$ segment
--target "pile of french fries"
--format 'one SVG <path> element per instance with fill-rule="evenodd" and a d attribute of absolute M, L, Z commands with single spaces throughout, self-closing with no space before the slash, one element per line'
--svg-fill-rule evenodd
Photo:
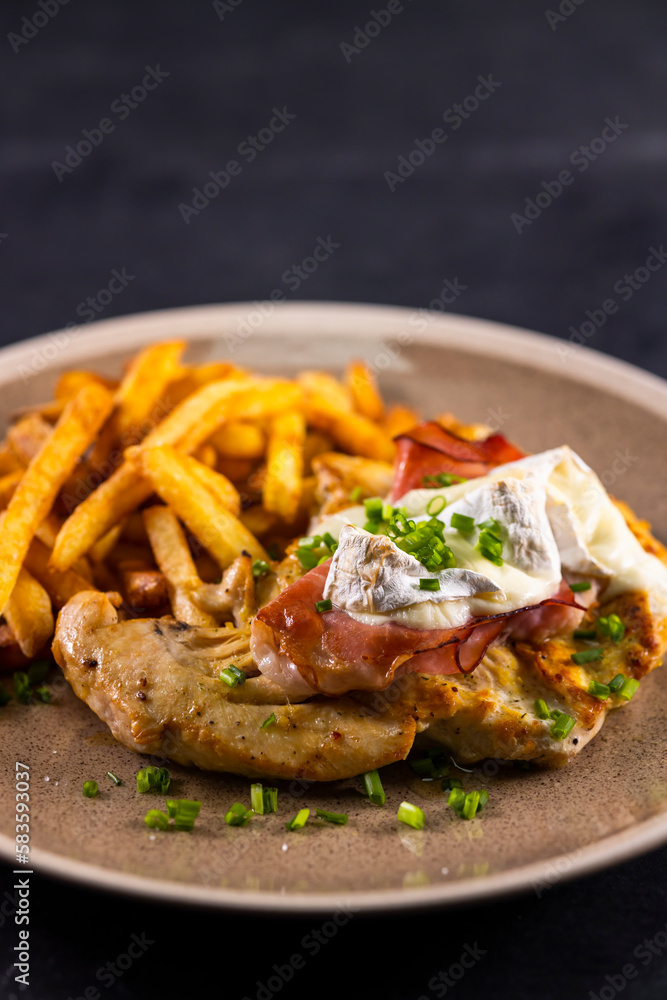
<path fill-rule="evenodd" d="M 343 506 L 388 487 L 395 447 L 392 438 L 417 423 L 417 414 L 404 406 L 385 407 L 369 367 L 359 360 L 350 364 L 342 380 L 322 371 L 303 371 L 293 379 L 262 377 L 223 361 L 194 366 L 184 363 L 185 341 L 152 344 L 133 357 L 119 383 L 88 371 L 69 371 L 58 378 L 53 401 L 18 414 L 0 447 L 0 600 L 0 668 L 15 669 L 48 651 L 58 610 L 78 591 L 95 589 L 114 593 L 122 616 L 157 616 L 168 614 L 191 624 L 220 624 L 191 598 L 205 584 L 214 584 L 240 555 L 276 568 L 294 540 L 306 530 L 310 517 L 326 505 Z"/>

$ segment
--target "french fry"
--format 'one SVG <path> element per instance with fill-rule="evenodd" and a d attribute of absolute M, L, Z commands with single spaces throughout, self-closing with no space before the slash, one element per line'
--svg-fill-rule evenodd
<path fill-rule="evenodd" d="M 42 585 L 25 568 L 19 568 L 15 584 L 3 607 L 3 615 L 15 636 L 22 653 L 29 658 L 34 657 L 44 646 L 52 636 L 54 629 L 54 621 L 50 597 Z"/>
<path fill-rule="evenodd" d="M 218 459 L 218 455 L 213 445 L 206 443 L 201 445 L 200 445 L 196 452 L 195 457 L 199 462 L 208 467 L 213 469 L 216 467 Z"/>
<path fill-rule="evenodd" d="M 193 424 L 188 432 L 183 435 L 178 444 L 180 450 L 190 453 L 196 449 L 200 443 L 209 438 L 218 427 L 232 419 L 255 420 L 271 416 L 299 407 L 302 401 L 302 392 L 294 382 L 284 380 L 256 379 L 250 386 L 237 382 L 236 387 L 225 396 L 221 395 L 198 425 Z M 151 445 L 171 442 L 161 440 L 156 436 Z"/>
<path fill-rule="evenodd" d="M 320 454 L 332 451 L 334 446 L 333 440 L 330 436 L 319 431 L 308 430 L 304 445 L 304 470 L 308 475 L 312 470 L 312 462 L 315 457 Z"/>
<path fill-rule="evenodd" d="M 102 563 L 107 559 L 119 540 L 123 531 L 127 518 L 122 518 L 119 522 L 112 527 L 92 545 L 89 551 L 90 557 L 94 564 L 98 564 Z"/>
<path fill-rule="evenodd" d="M 0 509 L 5 509 L 23 475 L 24 469 L 14 471 L 0 476 Z"/>
<path fill-rule="evenodd" d="M 70 568 L 80 556 L 87 552 L 122 519 L 138 507 L 149 497 L 152 491 L 152 486 L 141 477 L 135 458 L 128 458 L 113 474 L 78 505 L 64 523 L 55 543 L 51 559 L 52 567 L 62 570 Z"/>
<path fill-rule="evenodd" d="M 245 459 L 220 458 L 217 463 L 216 469 L 233 483 L 241 483 L 246 481 L 250 476 L 253 470 L 254 464 L 253 460 Z"/>
<path fill-rule="evenodd" d="M 242 551 L 246 551 L 255 559 L 267 559 L 267 554 L 255 537 L 225 508 L 193 474 L 187 462 L 187 456 L 180 455 L 174 448 L 164 447 L 141 450 L 141 465 L 143 474 L 152 484 L 154 490 L 172 509 L 198 540 L 213 556 L 224 570 Z"/>
<path fill-rule="evenodd" d="M 50 550 L 36 536 L 32 541 L 25 558 L 24 565 L 46 591 L 55 608 L 59 609 L 65 605 L 70 598 L 81 591 L 94 589 L 90 581 L 72 569 L 62 572 L 52 569 L 49 565 Z"/>
<path fill-rule="evenodd" d="M 168 388 L 181 371 L 180 360 L 186 345 L 184 341 L 177 340 L 149 345 L 141 351 L 132 359 L 116 392 L 116 411 L 113 417 L 116 432 L 122 448 L 138 442 L 160 421 L 170 407 L 168 399 Z"/>
<path fill-rule="evenodd" d="M 416 412 L 408 407 L 401 405 L 393 405 L 388 411 L 383 422 L 383 426 L 390 438 L 393 438 L 400 434 L 405 433 L 419 423 L 420 417 Z"/>
<path fill-rule="evenodd" d="M 352 398 L 354 408 L 359 413 L 370 420 L 377 422 L 382 419 L 384 410 L 383 402 L 377 387 L 376 380 L 369 366 L 363 361 L 357 360 L 350 363 L 347 369 L 345 381 Z"/>
<path fill-rule="evenodd" d="M 222 474 L 208 467 L 190 456 L 183 456 L 185 466 L 211 494 L 215 500 L 228 510 L 235 517 L 239 516 L 241 506 L 239 493 L 231 481 Z"/>
<path fill-rule="evenodd" d="M 312 395 L 307 398 L 305 409 L 308 422 L 319 429 L 331 434 L 338 446 L 349 452 L 371 459 L 391 462 L 396 448 L 384 429 L 360 414 L 337 409 L 321 396 Z"/>
<path fill-rule="evenodd" d="M 109 391 L 96 385 L 83 388 L 66 406 L 60 419 L 48 439 L 29 464 L 8 505 L 0 538 L 0 608 L 4 607 L 16 583 L 23 560 L 37 528 L 49 512 L 60 489 L 74 469 L 78 460 L 94 439 L 100 427 L 111 411 L 113 398 Z"/>
<path fill-rule="evenodd" d="M 137 446 L 128 449 L 125 462 L 105 481 L 74 509 L 59 534 L 52 556 L 52 565 L 59 570 L 67 569 L 121 519 L 133 511 L 150 496 L 153 487 L 141 477 L 137 463 L 139 453 L 135 448 L 147 449 L 165 445 L 177 446 L 184 452 L 193 451 L 208 438 L 224 418 L 225 406 L 230 414 L 238 406 L 256 416 L 277 412 L 286 404 L 287 409 L 302 397 L 294 383 L 244 378 L 232 374 L 228 379 L 210 383 L 182 402 Z"/>
<path fill-rule="evenodd" d="M 42 417 L 36 414 L 27 414 L 10 427 L 7 434 L 7 443 L 22 466 L 26 467 L 43 446 L 50 436 L 53 430 L 52 426 L 45 421 Z"/>
<path fill-rule="evenodd" d="M 216 626 L 215 618 L 197 607 L 191 599 L 191 594 L 199 588 L 202 582 L 198 574 L 182 528 L 175 514 L 167 506 L 153 506 L 143 510 L 142 514 L 156 563 L 165 578 L 173 616 L 177 620 L 193 625 Z"/>
<path fill-rule="evenodd" d="M 227 378 L 233 375 L 240 376 L 245 374 L 229 362 L 212 362 L 206 364 L 185 368 L 183 374 L 177 378 L 169 385 L 168 392 L 170 398 L 175 405 L 209 383 Z"/>
<path fill-rule="evenodd" d="M 206 384 L 176 406 L 165 418 L 143 441 L 143 446 L 147 448 L 165 445 L 178 446 L 185 451 L 192 452 L 202 443 L 207 440 L 218 425 L 217 408 L 244 391 L 257 385 L 258 380 L 232 374 L 227 378 Z M 211 415 L 215 410 L 216 414 L 212 420 Z M 188 445 L 183 444 L 187 437 Z"/>
<path fill-rule="evenodd" d="M 242 511 L 240 518 L 245 527 L 255 536 L 259 537 L 265 534 L 274 528 L 279 519 L 277 514 L 270 512 L 260 504 L 255 504 Z"/>
<path fill-rule="evenodd" d="M 278 514 L 284 521 L 291 522 L 296 515 L 302 491 L 302 483 L 304 464 L 304 445 L 306 430 L 303 414 L 297 410 L 276 416 L 272 422 L 267 449 L 266 475 L 263 490 L 263 503 L 267 511 Z"/>
<path fill-rule="evenodd" d="M 230 458 L 260 459 L 264 453 L 266 445 L 266 436 L 262 429 L 256 424 L 235 420 L 231 420 L 215 431 L 211 437 L 210 442 L 221 457 Z"/>
<path fill-rule="evenodd" d="M 24 466 L 19 460 L 13 450 L 6 440 L 0 444 L 0 476 L 6 475 L 14 471 L 23 470 Z"/>
<path fill-rule="evenodd" d="M 57 401 L 66 402 L 75 397 L 82 388 L 94 385 L 101 386 L 112 392 L 117 388 L 118 381 L 103 377 L 96 373 L 82 370 L 73 370 L 64 373 L 60 376 L 56 385 L 54 394 Z"/>
<path fill-rule="evenodd" d="M 307 398 L 315 397 L 320 399 L 332 409 L 336 411 L 352 412 L 353 408 L 352 398 L 348 389 L 332 375 L 319 371 L 303 371 L 297 377 L 297 382 L 302 388 Z"/>

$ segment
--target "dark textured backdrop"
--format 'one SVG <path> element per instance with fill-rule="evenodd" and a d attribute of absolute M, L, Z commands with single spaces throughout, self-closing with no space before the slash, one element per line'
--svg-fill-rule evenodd
<path fill-rule="evenodd" d="M 370 20 L 370 3 L 243 0 L 239 3 L 70 0 L 46 20 L 37 0 L 4 1 L 0 42 L 4 129 L 0 250 L 4 343 L 12 342 L 72 322 L 154 308 L 263 297 L 280 287 L 292 298 L 359 300 L 425 306 L 439 298 L 446 278 L 461 291 L 447 308 L 569 337 L 573 326 L 589 345 L 666 375 L 663 310 L 667 278 L 660 259 L 667 234 L 666 10 L 662 0 L 554 0 L 549 15 L 546 0 L 408 1 L 368 43 L 354 31 Z M 666 927 L 665 850 L 601 875 L 534 895 L 467 910 L 352 920 L 280 991 L 280 995 L 444 997 L 445 984 L 431 981 L 476 942 L 486 955 L 446 995 L 508 997 L 665 997 L 667 964 L 661 953 L 640 961 L 634 949 Z M 39 880 L 33 887 L 33 985 L 26 996 L 47 1000 L 79 996 L 96 984 L 103 997 L 145 998 L 207 988 L 214 995 L 256 997 L 258 988 L 320 922 L 176 911 Z M 97 969 L 125 951 L 133 932 L 155 942 L 113 986 L 95 979 Z M 234 158 L 243 168 L 196 216 L 178 208 Z M 311 277 L 286 287 L 283 275 L 310 254 L 318 236 L 341 244 Z M 243 140 L 269 125 L 276 108 L 295 116 L 252 161 Z M 0 994 L 11 998 L 14 931 L 3 916 Z M 121 103 L 147 73 L 146 66 L 167 76 L 134 108 Z M 80 162 L 64 156 L 106 117 L 108 131 Z M 134 277 L 104 306 L 97 297 L 115 270 Z M 464 120 L 454 108 L 477 88 L 481 76 L 488 95 Z M 416 140 L 429 152 L 429 136 L 439 127 L 446 138 L 419 164 Z M 529 225 L 516 218 L 543 191 Z M 618 977 L 628 961 L 639 974 L 625 986 Z M 559 192 L 554 180 L 566 169 L 572 181 Z M 397 172 L 401 156 L 405 178 L 398 182 L 384 175 Z"/>

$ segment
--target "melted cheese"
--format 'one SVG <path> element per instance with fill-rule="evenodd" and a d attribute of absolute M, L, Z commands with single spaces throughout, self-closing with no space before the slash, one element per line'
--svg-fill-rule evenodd
<path fill-rule="evenodd" d="M 495 468 L 490 475 L 441 489 L 419 489 L 408 492 L 399 503 L 415 521 L 427 519 L 426 507 L 434 497 L 442 496 L 447 504 L 438 517 L 443 523 L 445 540 L 455 554 L 457 566 L 488 577 L 498 586 L 498 593 L 413 603 L 382 614 L 348 610 L 355 617 L 372 624 L 392 619 L 415 627 L 455 627 L 474 615 L 495 614 L 538 603 L 556 592 L 562 573 L 600 577 L 605 600 L 633 590 L 648 591 L 656 608 L 667 614 L 667 568 L 654 556 L 645 552 L 626 524 L 598 477 L 569 447 L 563 446 Z M 467 537 L 449 526 L 454 512 L 471 515 L 477 523 L 492 516 L 502 525 L 505 538 L 503 566 L 497 567 L 475 549 L 478 531 Z M 337 539 L 344 524 L 362 525 L 366 519 L 363 505 L 344 510 L 316 525 L 317 532 L 329 531 Z"/>

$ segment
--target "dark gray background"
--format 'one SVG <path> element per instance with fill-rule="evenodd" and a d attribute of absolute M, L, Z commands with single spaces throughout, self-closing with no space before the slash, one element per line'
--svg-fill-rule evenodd
<path fill-rule="evenodd" d="M 573 13 L 550 27 L 543 2 L 411 0 L 363 50 L 345 59 L 341 48 L 369 18 L 371 3 L 244 0 L 221 20 L 210 2 L 71 0 L 16 53 L 7 36 L 40 9 L 36 2 L 4 2 L 0 40 L 4 130 L 0 254 L 4 344 L 83 319 L 76 307 L 107 285 L 113 268 L 135 276 L 100 315 L 209 302 L 262 298 L 283 285 L 282 274 L 310 254 L 319 235 L 341 245 L 289 298 L 372 301 L 427 307 L 449 278 L 467 286 L 450 309 L 565 336 L 611 297 L 619 308 L 586 343 L 663 375 L 667 374 L 663 321 L 666 276 L 660 269 L 630 296 L 613 291 L 667 237 L 666 10 L 661 0 L 552 2 Z M 666 926 L 665 850 L 608 872 L 533 895 L 469 909 L 353 920 L 276 995 L 435 997 L 428 980 L 457 960 L 466 942 L 487 953 L 447 995 L 523 998 L 613 996 L 607 980 L 633 961 L 640 974 L 621 991 L 627 999 L 665 997 L 667 965 L 662 955 L 643 965 L 632 952 Z M 104 997 L 174 996 L 181 989 L 210 989 L 230 997 L 257 996 L 257 980 L 264 982 L 322 919 L 281 920 L 169 909 L 39 880 L 33 881 L 31 937 L 34 959 L 29 998 L 74 998 L 96 982 Z M 298 116 L 207 208 L 185 225 L 177 207 L 233 157 L 240 142 L 269 123 L 274 105 Z M 438 126 L 449 138 L 392 193 L 383 175 Z M 539 189 L 569 167 L 575 180 L 519 235 L 510 220 Z M 106 116 L 116 129 L 59 183 L 51 165 Z M 99 986 L 95 970 L 125 951 L 133 932 L 156 942 L 112 987 Z M 490 74 L 502 85 L 454 132 L 441 116 Z M 108 109 L 156 64 L 170 76 L 122 121 Z M 599 136 L 608 116 L 628 127 L 581 173 L 568 161 L 573 151 Z M 3 923 L 0 994 L 11 998 L 14 925 Z"/>

